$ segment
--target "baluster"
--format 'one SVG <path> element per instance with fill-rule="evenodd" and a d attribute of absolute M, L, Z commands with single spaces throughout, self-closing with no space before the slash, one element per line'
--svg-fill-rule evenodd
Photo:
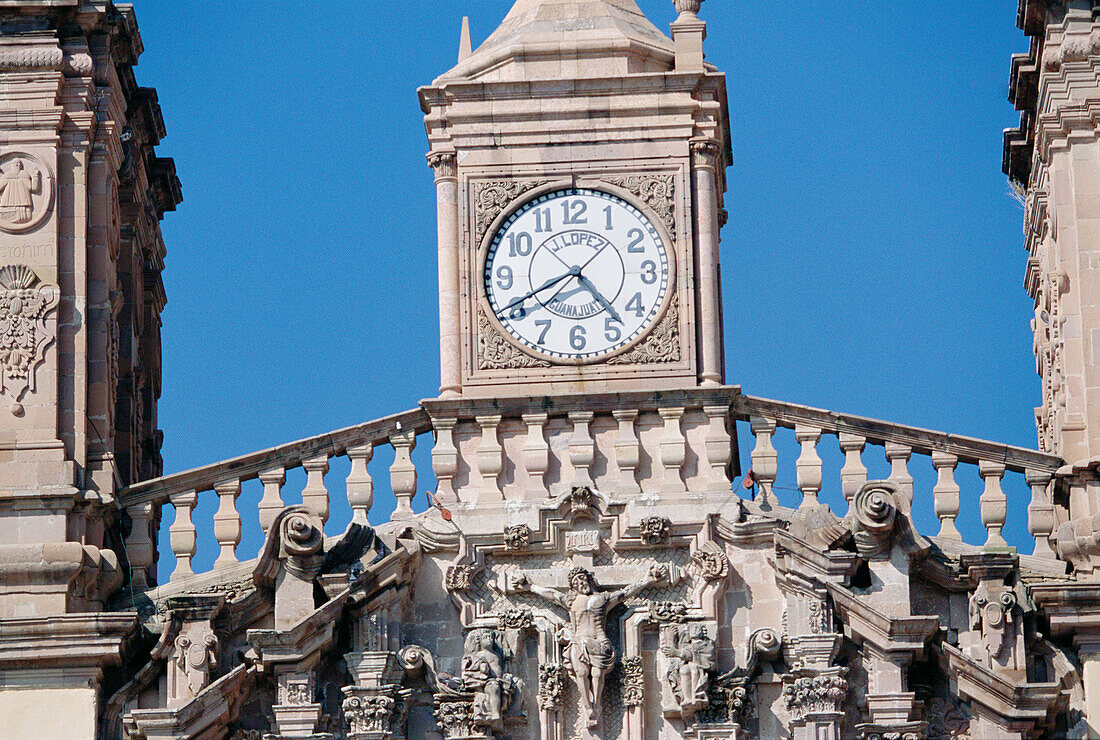
<path fill-rule="evenodd" d="M 219 507 L 213 518 L 215 538 L 221 548 L 219 556 L 214 564 L 214 569 L 219 569 L 237 564 L 236 548 L 241 540 L 241 519 L 236 507 L 236 503 L 241 491 L 240 480 L 232 479 L 215 484 L 214 489 L 219 498 Z"/>
<path fill-rule="evenodd" d="M 957 483 L 955 477 L 958 459 L 955 455 L 940 451 L 933 451 L 932 456 L 932 463 L 937 472 L 937 481 L 933 489 L 934 503 L 934 510 L 941 523 L 939 537 L 947 540 L 962 541 L 962 537 L 957 528 L 956 522 L 960 509 L 960 488 Z"/>
<path fill-rule="evenodd" d="M 454 487 L 454 479 L 457 473 L 459 453 L 454 440 L 454 430 L 457 425 L 457 418 L 442 418 L 434 420 L 434 427 L 436 431 L 436 438 L 432 453 L 432 466 L 437 480 L 436 499 L 442 503 L 452 503 L 458 500 Z"/>
<path fill-rule="evenodd" d="M 348 501 L 352 511 L 352 521 L 367 527 L 369 523 L 369 513 L 373 503 L 373 483 L 368 467 L 373 455 L 373 445 L 369 443 L 352 447 L 346 451 L 352 464 L 345 484 Z"/>
<path fill-rule="evenodd" d="M 594 485 L 590 470 L 595 454 L 594 442 L 591 435 L 590 425 L 594 417 L 594 412 L 574 412 L 567 415 L 574 426 L 573 433 L 569 441 L 568 447 L 570 461 L 574 469 L 573 486 L 590 486 Z"/>
<path fill-rule="evenodd" d="M 845 457 L 845 462 L 841 472 L 841 481 L 842 493 L 850 506 L 856 494 L 867 481 L 867 469 L 862 461 L 862 454 L 865 448 L 866 438 L 855 434 L 841 433 L 838 437 L 839 446 Z"/>
<path fill-rule="evenodd" d="M 614 446 L 617 466 L 619 473 L 619 489 L 623 494 L 638 493 L 642 490 L 636 478 L 636 471 L 640 461 L 640 445 L 635 428 L 635 422 L 638 416 L 638 411 L 634 409 L 622 409 L 611 412 L 618 423 L 618 435 Z"/>
<path fill-rule="evenodd" d="M 170 499 L 176 511 L 176 517 L 169 529 L 169 540 L 171 549 L 176 558 L 176 567 L 170 579 L 192 575 L 192 559 L 197 551 L 197 532 L 192 520 L 192 512 L 197 503 L 197 494 L 194 490 L 175 494 Z"/>
<path fill-rule="evenodd" d="M 498 433 L 501 415 L 476 417 L 481 430 L 481 440 L 477 452 L 478 468 L 482 481 L 481 489 L 478 498 L 479 503 L 504 501 L 498 478 L 503 470 L 503 449 L 498 438 Z"/>
<path fill-rule="evenodd" d="M 416 445 L 416 433 L 412 430 L 402 431 L 398 430 L 389 440 L 395 452 L 394 461 L 390 468 L 391 487 L 396 499 L 397 503 L 393 516 L 394 519 L 404 519 L 413 517 L 412 502 L 415 495 L 417 486 L 417 471 L 411 459 L 412 453 Z"/>
<path fill-rule="evenodd" d="M 1006 469 L 1003 463 L 988 461 L 979 461 L 979 473 L 985 483 L 985 487 L 980 499 L 981 520 L 987 531 L 987 538 L 984 547 L 995 549 L 1009 547 L 1003 536 L 1002 532 L 1007 516 L 1007 498 L 1001 489 L 1001 481 Z"/>
<path fill-rule="evenodd" d="M 525 414 L 522 418 L 527 427 L 527 434 L 523 450 L 523 460 L 529 483 L 528 498 L 535 500 L 547 497 L 548 488 L 545 479 L 547 473 L 549 469 L 549 446 L 545 438 L 544 428 L 548 418 L 548 414 Z"/>
<path fill-rule="evenodd" d="M 751 472 L 760 489 L 759 503 L 764 510 L 770 508 L 777 503 L 773 496 L 772 488 L 778 472 L 778 454 L 772 443 L 773 436 L 776 430 L 776 423 L 772 420 L 753 415 L 750 419 L 750 428 L 756 439 L 756 443 L 751 456 L 752 462 Z"/>
<path fill-rule="evenodd" d="M 1031 501 L 1028 508 L 1028 528 L 1035 540 L 1034 556 L 1049 559 L 1057 559 L 1056 554 L 1051 546 L 1050 539 L 1055 526 L 1055 517 L 1054 508 L 1049 493 L 1049 487 L 1052 477 L 1049 472 L 1034 470 L 1027 470 L 1025 476 L 1032 493 Z"/>
<path fill-rule="evenodd" d="M 323 455 L 303 461 L 302 465 L 307 474 L 307 481 L 302 492 L 302 503 L 311 508 L 317 513 L 323 522 L 327 522 L 329 515 L 329 493 L 324 482 L 324 477 L 329 469 L 329 461 L 327 456 Z"/>
<path fill-rule="evenodd" d="M 730 463 L 733 457 L 732 442 L 728 424 L 729 407 L 724 406 L 706 406 L 703 410 L 709 421 L 708 432 L 704 442 L 709 472 L 706 487 L 710 490 L 730 492 L 731 486 Z"/>
<path fill-rule="evenodd" d="M 901 495 L 902 503 L 907 513 L 911 508 L 914 494 L 913 479 L 908 470 L 908 462 L 912 453 L 911 447 L 897 443 L 885 443 L 885 456 L 891 466 L 891 473 L 889 480 L 896 485 Z"/>
<path fill-rule="evenodd" d="M 281 467 L 259 473 L 258 477 L 263 485 L 264 492 L 261 500 L 258 505 L 258 517 L 263 531 L 266 536 L 278 513 L 286 506 L 282 497 L 281 489 L 286 480 L 286 469 Z"/>
<path fill-rule="evenodd" d="M 153 543 L 150 533 L 150 527 L 154 511 L 153 503 L 145 503 L 127 508 L 131 520 L 131 531 L 126 540 L 126 552 L 131 570 L 131 592 L 143 591 L 151 587 L 149 574 L 156 561 Z"/>
<path fill-rule="evenodd" d="M 681 471 L 686 458 L 686 441 L 681 430 L 681 423 L 685 410 L 681 407 L 667 407 L 659 409 L 659 413 L 664 422 L 664 433 L 660 442 L 661 460 L 664 470 L 664 476 L 662 491 L 666 493 L 681 492 L 686 490 L 682 478 Z"/>
<path fill-rule="evenodd" d="M 801 444 L 801 453 L 796 462 L 796 474 L 797 484 L 803 496 L 799 509 L 807 509 L 818 505 L 818 494 L 821 489 L 823 480 L 823 466 L 822 461 L 816 450 L 822 431 L 820 428 L 798 425 L 795 429 L 796 440 Z"/>

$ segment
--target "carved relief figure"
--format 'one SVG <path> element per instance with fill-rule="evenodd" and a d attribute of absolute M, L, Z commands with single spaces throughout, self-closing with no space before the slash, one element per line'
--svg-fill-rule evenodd
<path fill-rule="evenodd" d="M 707 705 L 711 673 L 716 667 L 716 646 L 703 625 L 688 624 L 662 630 L 662 652 L 669 660 L 665 679 L 684 716 L 688 718 Z"/>
<path fill-rule="evenodd" d="M 36 273 L 26 265 L 8 265 L 0 269 L 0 359 L 0 390 L 13 401 L 11 412 L 17 415 L 23 411 L 19 403 L 26 391 L 35 392 L 35 367 L 43 361 L 45 349 L 55 340 L 55 327 L 46 318 L 60 302 L 60 291 L 56 285 L 41 284 Z"/>
<path fill-rule="evenodd" d="M 570 623 L 567 635 L 567 655 L 581 703 L 581 708 L 590 728 L 598 725 L 605 680 L 617 661 L 615 651 L 606 631 L 607 615 L 615 607 L 644 589 L 663 580 L 666 574 L 657 566 L 653 566 L 646 579 L 614 592 L 600 592 L 593 573 L 581 567 L 573 568 L 568 575 L 569 591 L 565 594 L 533 584 L 526 575 L 520 575 L 513 584 L 518 590 L 531 592 L 565 609 L 569 614 Z"/>
<path fill-rule="evenodd" d="M 462 664 L 462 683 L 465 689 L 474 693 L 472 708 L 474 722 L 480 726 L 485 726 L 502 731 L 504 714 L 522 692 L 522 681 L 504 670 L 506 653 L 500 642 L 498 633 L 487 629 L 476 629 L 467 636 Z"/>
<path fill-rule="evenodd" d="M 16 224 L 26 224 L 32 220 L 34 207 L 32 195 L 41 191 L 42 185 L 42 177 L 40 172 L 27 170 L 22 159 L 15 159 L 7 170 L 0 173 L 0 219 Z"/>

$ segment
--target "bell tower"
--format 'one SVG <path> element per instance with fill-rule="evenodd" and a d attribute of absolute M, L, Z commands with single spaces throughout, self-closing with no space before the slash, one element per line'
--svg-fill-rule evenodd
<path fill-rule="evenodd" d="M 724 220 L 725 168 L 731 157 L 724 76 L 703 60 L 706 25 L 697 15 L 703 0 L 675 0 L 678 15 L 667 37 L 644 16 L 634 0 L 517 0 L 499 27 L 474 51 L 465 25 L 458 65 L 419 91 L 437 186 L 442 395 L 446 397 L 603 392 L 719 385 L 724 382 L 718 233 Z"/>

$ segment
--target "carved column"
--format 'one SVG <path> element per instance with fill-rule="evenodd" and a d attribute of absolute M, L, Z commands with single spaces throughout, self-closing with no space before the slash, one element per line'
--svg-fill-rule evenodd
<path fill-rule="evenodd" d="M 718 260 L 720 236 L 717 178 L 719 164 L 722 160 L 720 144 L 710 140 L 693 140 L 691 144 L 694 182 L 695 238 L 697 259 L 695 288 L 700 331 L 700 375 L 703 385 L 717 385 L 723 383 L 724 371 L 722 351 L 721 314 L 718 279 Z"/>
<path fill-rule="evenodd" d="M 434 169 L 437 194 L 437 222 L 439 290 L 441 381 L 441 395 L 452 398 L 461 392 L 461 349 L 460 314 L 458 197 L 457 154 L 453 151 L 441 151 L 428 154 L 428 164 Z"/>

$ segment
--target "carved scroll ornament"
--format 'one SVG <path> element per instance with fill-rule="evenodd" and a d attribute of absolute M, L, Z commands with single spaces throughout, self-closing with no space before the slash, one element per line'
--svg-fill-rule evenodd
<path fill-rule="evenodd" d="M 545 184 L 546 180 L 503 180 L 474 183 L 475 232 L 474 245 L 480 245 L 489 227 L 505 208 L 526 192 Z"/>
<path fill-rule="evenodd" d="M 676 230 L 675 201 L 675 176 L 671 174 L 652 174 L 601 178 L 606 183 L 617 186 L 635 195 L 660 217 L 669 234 L 675 238 Z"/>
<path fill-rule="evenodd" d="M 510 342 L 492 325 L 480 304 L 477 309 L 478 315 L 477 348 L 477 367 L 482 370 L 515 369 L 542 367 L 551 367 L 549 362 L 531 356 L 523 352 Z"/>
<path fill-rule="evenodd" d="M 19 416 L 23 410 L 21 402 L 27 392 L 36 393 L 36 369 L 44 361 L 46 348 L 56 339 L 56 320 L 47 319 L 60 302 L 60 290 L 57 285 L 42 283 L 31 267 L 23 265 L 11 265 L 0 268 L 0 392 L 11 401 L 10 411 Z"/>
<path fill-rule="evenodd" d="M 655 328 L 638 344 L 630 351 L 610 359 L 607 364 L 614 365 L 673 363 L 681 361 L 681 350 L 679 330 L 679 299 L 677 294 L 673 293 L 667 310 Z"/>

